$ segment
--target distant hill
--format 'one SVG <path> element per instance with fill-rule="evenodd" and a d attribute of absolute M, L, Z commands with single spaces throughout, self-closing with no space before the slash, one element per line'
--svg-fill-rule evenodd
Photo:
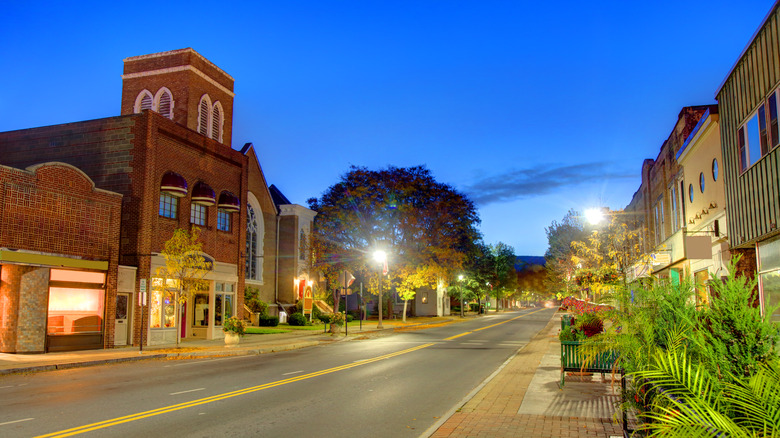
<path fill-rule="evenodd" d="M 546 266 L 546 261 L 545 257 L 541 256 L 517 256 L 515 263 L 515 270 L 520 271 L 531 265 Z"/>

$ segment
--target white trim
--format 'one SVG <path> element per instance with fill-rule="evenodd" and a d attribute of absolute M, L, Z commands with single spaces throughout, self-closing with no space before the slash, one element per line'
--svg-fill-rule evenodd
<path fill-rule="evenodd" d="M 209 137 L 218 141 L 221 143 L 223 142 L 223 128 L 225 117 L 224 110 L 220 102 L 218 101 L 213 104 L 211 111 L 211 125 L 212 131 Z M 219 120 L 217 121 L 218 125 L 218 132 L 215 139 L 213 128 L 213 124 L 214 122 L 213 117 L 215 109 L 219 111 Z"/>
<path fill-rule="evenodd" d="M 186 65 L 184 66 L 180 66 L 161 69 L 134 73 L 122 75 L 122 80 L 145 77 L 163 74 L 172 73 L 183 71 L 191 71 L 201 77 L 227 94 L 231 97 L 235 97 L 235 93 L 213 79 L 195 67 L 190 65 Z"/>
<path fill-rule="evenodd" d="M 156 53 L 125 58 L 123 61 L 124 63 L 139 60 L 149 59 L 162 57 L 166 57 L 171 55 L 185 52 L 189 52 L 195 54 L 202 60 L 206 63 L 210 65 L 226 76 L 232 80 L 235 79 L 221 69 L 192 48 L 186 48 L 169 51 Z"/>
<path fill-rule="evenodd" d="M 211 100 L 209 94 L 205 94 L 201 96 L 198 105 L 198 114 L 196 131 L 200 134 L 210 138 L 211 128 L 212 106 Z M 204 99 L 207 105 L 207 114 L 205 114 L 206 119 L 205 121 L 206 127 L 206 131 L 205 133 L 200 130 L 203 115 L 201 110 Z"/>
<path fill-rule="evenodd" d="M 257 222 L 257 245 L 256 252 L 257 274 L 258 278 L 247 278 L 247 280 L 252 280 L 260 284 L 264 284 L 264 271 L 263 266 L 264 258 L 265 226 L 263 213 L 259 203 L 255 195 L 251 191 L 247 193 L 247 205 L 253 209 L 255 214 L 255 218 Z M 247 223 L 242 226 L 246 227 Z M 243 245 L 247 245 L 245 241 Z"/>
<path fill-rule="evenodd" d="M 151 100 L 151 104 L 150 109 L 153 109 L 154 105 L 154 97 L 148 89 L 143 89 L 136 98 L 134 105 L 134 113 L 140 113 L 141 111 L 140 107 L 144 96 L 148 96 Z"/>
<path fill-rule="evenodd" d="M 157 92 L 153 100 L 153 110 L 159 113 L 165 117 L 173 121 L 173 114 L 174 104 L 173 93 L 166 87 L 161 87 Z M 167 115 L 160 113 L 159 108 L 160 99 L 166 91 L 170 97 L 170 114 Z"/>

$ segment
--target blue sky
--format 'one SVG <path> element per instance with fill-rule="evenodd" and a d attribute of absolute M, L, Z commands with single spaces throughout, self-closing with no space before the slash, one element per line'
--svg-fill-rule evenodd
<path fill-rule="evenodd" d="M 352 165 L 370 167 L 426 165 L 438 179 L 468 194 L 478 204 L 486 243 L 506 242 L 519 254 L 542 256 L 547 246 L 544 228 L 573 208 L 578 210 L 597 205 L 623 209 L 639 185 L 642 159 L 655 158 L 683 106 L 715 103 L 714 93 L 773 4 L 769 1 L 541 2 L 511 1 L 319 1 L 197 2 L 164 2 L 136 8 L 120 2 L 4 2 L 0 7 L 4 20 L 0 33 L 0 132 L 119 115 L 123 58 L 190 46 L 235 78 L 233 148 L 253 141 L 268 179 L 297 204 L 318 196 Z"/>

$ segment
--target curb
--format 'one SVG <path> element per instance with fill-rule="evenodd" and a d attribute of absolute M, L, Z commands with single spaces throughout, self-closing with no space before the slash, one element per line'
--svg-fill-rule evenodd
<path fill-rule="evenodd" d="M 164 353 L 95 360 L 31 366 L 5 369 L 0 369 L 0 376 L 21 373 L 31 373 L 87 367 L 155 359 L 191 359 L 215 357 L 227 357 L 250 356 L 287 351 L 315 346 L 328 343 L 348 341 L 358 339 L 344 336 L 331 339 L 295 342 L 264 347 L 229 350 L 212 350 L 176 353 Z M 402 327 L 391 327 L 360 332 L 361 334 L 384 333 L 391 333 L 399 329 L 438 324 L 448 324 L 458 322 L 458 320 L 450 318 L 450 320 L 413 324 Z"/>

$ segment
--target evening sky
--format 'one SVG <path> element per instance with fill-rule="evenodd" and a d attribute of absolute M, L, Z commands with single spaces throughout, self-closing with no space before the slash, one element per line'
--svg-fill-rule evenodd
<path fill-rule="evenodd" d="M 275 184 L 292 202 L 305 205 L 308 198 L 319 196 L 353 165 L 370 167 L 427 165 L 436 178 L 468 194 L 478 205 L 485 242 L 512 244 L 517 254 L 543 255 L 547 245 L 544 228 L 573 208 L 578 210 L 597 205 L 618 209 L 626 206 L 639 186 L 642 160 L 656 157 L 683 106 L 715 103 L 715 92 L 773 4 L 769 1 L 678 1 L 538 2 L 516 1 L 317 1 L 199 2 L 3 2 L 0 35 L 0 132 L 119 115 L 123 58 L 191 47 L 235 78 L 233 149 L 252 141 L 269 183 Z"/>

